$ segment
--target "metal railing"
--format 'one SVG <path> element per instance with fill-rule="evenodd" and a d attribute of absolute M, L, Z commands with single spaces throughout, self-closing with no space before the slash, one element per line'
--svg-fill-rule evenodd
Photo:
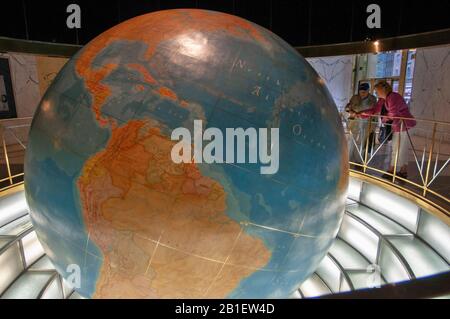
<path fill-rule="evenodd" d="M 416 196 L 434 205 L 448 213 L 450 206 L 450 123 L 439 121 L 415 119 L 416 125 L 393 138 L 395 134 L 393 124 L 383 123 L 387 120 L 395 120 L 397 130 L 403 131 L 411 119 L 398 117 L 371 116 L 366 118 L 347 119 L 343 113 L 343 120 L 348 142 L 351 170 L 378 179 L 402 189 L 406 189 L 413 192 Z M 400 167 L 399 162 L 400 157 L 406 157 L 406 166 Z M 400 143 L 407 143 L 403 148 L 403 155 Z"/>
<path fill-rule="evenodd" d="M 407 189 L 413 192 L 416 196 L 429 202 L 448 213 L 450 205 L 450 123 L 439 121 L 416 119 L 417 125 L 406 133 L 408 170 L 408 177 L 398 175 L 399 147 L 394 147 L 392 139 L 393 131 L 386 135 L 382 141 L 380 137 L 381 127 L 390 125 L 382 123 L 382 116 L 373 116 L 363 119 L 359 118 L 349 119 L 342 113 L 343 123 L 346 131 L 349 148 L 350 163 L 351 171 L 381 180 L 402 189 Z M 2 140 L 2 152 L 0 152 L 0 192 L 19 184 L 23 183 L 24 172 L 23 171 L 24 157 L 27 143 L 28 133 L 32 117 L 4 120 L 0 120 L 0 133 Z M 389 118 L 398 120 L 403 128 L 408 119 L 404 118 Z M 401 137 L 395 142 L 402 143 Z M 394 166 L 393 171 L 389 171 L 390 166 Z M 393 163 L 388 162 L 393 159 Z"/>
<path fill-rule="evenodd" d="M 32 118 L 29 117 L 21 118 L 0 120 L 0 133 L 2 145 L 2 150 L 0 153 L 0 192 L 1 192 L 17 185 L 23 183 L 24 172 L 23 168 L 29 128 L 30 128 Z"/>

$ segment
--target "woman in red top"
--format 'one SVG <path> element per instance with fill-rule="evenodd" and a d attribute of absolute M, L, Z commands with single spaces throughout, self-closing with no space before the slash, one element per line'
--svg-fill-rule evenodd
<path fill-rule="evenodd" d="M 401 95 L 393 91 L 391 85 L 385 81 L 381 81 L 374 87 L 379 98 L 378 102 L 374 107 L 359 114 L 362 117 L 370 115 L 379 114 L 384 106 L 387 112 L 386 116 L 381 119 L 385 123 L 392 120 L 392 129 L 393 133 L 392 144 L 391 164 L 388 172 L 392 174 L 394 169 L 396 154 L 398 154 L 397 168 L 401 168 L 397 173 L 398 177 L 407 178 L 408 156 L 408 147 L 409 141 L 407 131 L 416 125 L 413 115 L 410 113 L 409 108 L 405 101 Z"/>

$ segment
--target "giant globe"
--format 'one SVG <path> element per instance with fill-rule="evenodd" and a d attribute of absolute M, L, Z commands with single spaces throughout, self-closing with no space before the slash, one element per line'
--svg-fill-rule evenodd
<path fill-rule="evenodd" d="M 322 80 L 306 61 L 288 44 L 266 29 L 233 15 L 201 10 L 169 10 L 143 15 L 124 22 L 103 33 L 86 45 L 65 65 L 41 101 L 31 127 L 25 165 L 25 188 L 32 219 L 39 239 L 58 272 L 71 283 L 82 296 L 91 298 L 288 298 L 308 276 L 312 274 L 336 237 L 343 215 L 348 176 L 348 161 L 343 130 L 336 107 Z M 199 135 L 193 123 L 200 123 L 200 136 L 210 127 L 223 134 L 223 151 L 217 148 L 211 153 L 216 160 L 207 161 L 187 153 L 188 147 L 182 150 L 184 161 L 173 160 L 173 149 L 180 141 L 173 138 L 174 129 L 184 128 L 192 137 L 192 151 L 206 148 L 209 142 L 203 138 L 203 145 L 193 145 Z M 259 143 L 244 134 L 244 142 L 231 149 L 225 147 L 226 129 L 255 130 Z M 262 168 L 269 165 L 259 153 L 262 148 L 278 157 L 277 167 L 264 174 Z M 259 155 L 252 159 L 250 153 Z"/>

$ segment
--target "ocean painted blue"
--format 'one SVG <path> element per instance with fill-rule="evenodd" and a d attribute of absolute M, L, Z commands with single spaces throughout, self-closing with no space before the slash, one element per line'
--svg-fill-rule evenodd
<path fill-rule="evenodd" d="M 279 171 L 273 175 L 260 175 L 261 164 L 198 164 L 201 173 L 220 183 L 227 194 L 227 216 L 245 226 L 247 234 L 260 239 L 271 253 L 271 258 L 266 265 L 241 281 L 228 297 L 233 298 L 286 298 L 315 270 L 336 236 L 343 215 L 348 172 L 344 134 L 337 110 L 324 83 L 304 58 L 277 36 L 259 26 L 253 25 L 265 39 L 264 43 L 230 34 L 225 30 L 218 32 L 197 30 L 208 42 L 215 54 L 205 61 L 179 50 L 178 38 L 170 38 L 158 43 L 152 57 L 145 56 L 150 43 L 126 39 L 114 40 L 102 49 L 92 62 L 91 68 L 101 68 L 113 62 L 117 67 L 101 81 L 112 90 L 101 109 L 103 116 L 115 119 L 120 126 L 134 119 L 155 121 L 169 139 L 173 129 L 180 127 L 192 128 L 194 119 L 202 119 L 206 128 L 280 128 Z M 93 99 L 82 76 L 77 73 L 75 66 L 83 53 L 84 48 L 66 64 L 45 95 L 33 120 L 26 159 L 25 183 L 26 193 L 36 231 L 47 253 L 59 272 L 67 278 L 67 265 L 79 264 L 83 272 L 80 294 L 90 298 L 95 292 L 96 283 L 103 260 L 102 252 L 89 237 L 83 218 L 77 181 L 87 160 L 105 148 L 111 136 L 111 127 L 98 125 L 92 108 Z M 128 68 L 128 64 L 140 64 L 160 84 L 167 87 L 190 104 L 183 108 L 177 102 L 159 95 L 141 74 Z M 138 83 L 147 89 L 137 92 L 133 89 Z"/>

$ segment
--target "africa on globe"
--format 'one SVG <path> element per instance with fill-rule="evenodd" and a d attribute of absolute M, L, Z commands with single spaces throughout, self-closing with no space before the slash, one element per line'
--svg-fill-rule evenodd
<path fill-rule="evenodd" d="M 287 298 L 313 273 L 335 239 L 343 216 L 348 177 L 348 161 L 344 133 L 336 107 L 326 87 L 306 60 L 278 36 L 257 25 L 232 15 L 205 10 L 180 9 L 155 12 L 128 20 L 103 33 L 82 48 L 64 67 L 45 94 L 35 115 L 30 132 L 25 165 L 25 188 L 31 216 L 39 239 L 52 262 L 63 277 L 69 277 L 68 266 L 78 265 L 81 272 L 78 293 L 87 298 Z M 178 141 L 170 137 L 177 128 L 185 129 L 192 141 L 190 159 L 173 161 L 171 154 Z M 209 154 L 216 160 L 204 161 L 204 154 Z M 272 169 L 264 175 L 262 168 Z"/>

